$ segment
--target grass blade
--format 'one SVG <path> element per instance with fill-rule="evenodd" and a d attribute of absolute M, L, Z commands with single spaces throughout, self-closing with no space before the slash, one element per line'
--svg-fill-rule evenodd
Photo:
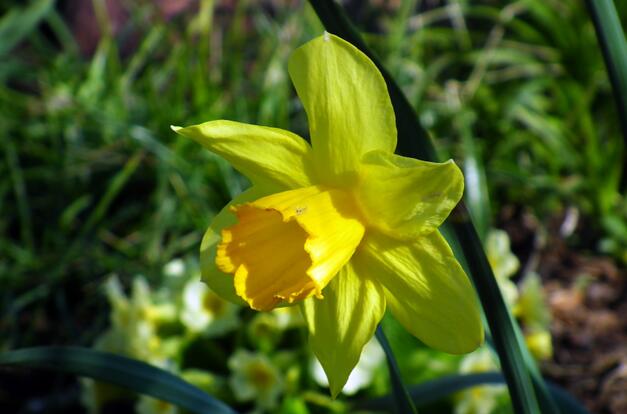
<path fill-rule="evenodd" d="M 32 217 L 26 183 L 16 147 L 10 138 L 3 141 L 6 163 L 14 191 L 20 224 L 20 234 L 22 242 L 30 249 L 33 249 L 34 243 Z"/>
<path fill-rule="evenodd" d="M 54 2 L 53 0 L 38 0 L 33 2 L 28 6 L 22 10 L 14 9 L 8 12 L 0 21 L 0 39 L 3 39 L 0 43 L 0 57 L 4 56 L 12 50 L 20 41 L 24 39 L 50 11 Z"/>
<path fill-rule="evenodd" d="M 112 354 L 79 347 L 70 347 L 52 346 L 46 347 L 27 348 L 7 352 L 0 354 L 0 365 L 46 369 L 88 377 L 120 386 L 141 394 L 145 394 L 171 403 L 195 413 L 235 414 L 232 409 L 220 401 L 211 397 L 199 389 L 168 372 L 140 361 Z"/>
<path fill-rule="evenodd" d="M 482 304 L 508 386 L 514 409 L 519 413 L 557 413 L 551 396 L 545 393 L 539 401 L 543 402 L 541 411 L 534 391 L 544 392 L 545 388 L 539 384 L 534 388 L 531 381 L 542 381 L 541 377 L 530 376 L 518 341 L 512 319 L 501 295 L 495 279 L 467 210 L 461 202 L 451 215 L 446 225 L 451 226 L 455 234 L 451 243 L 458 243 L 463 252 L 479 297 Z M 333 0 L 309 0 L 327 30 L 350 42 L 371 58 L 383 75 L 388 87 L 395 112 L 399 140 L 397 150 L 400 155 L 432 161 L 438 161 L 437 155 L 428 135 L 421 126 L 413 109 L 399 88 L 379 61 L 367 47 L 344 13 L 343 9 Z"/>
<path fill-rule="evenodd" d="M 393 352 L 387 339 L 380 325 L 376 329 L 375 335 L 385 353 L 394 397 L 393 402 L 396 408 L 396 412 L 400 414 L 408 414 L 412 413 L 416 414 L 416 409 L 402 381 L 396 360 L 395 360 Z"/>
<path fill-rule="evenodd" d="M 587 6 L 591 14 L 598 40 L 603 52 L 604 59 L 612 86 L 613 92 L 615 98 L 624 139 L 627 144 L 627 43 L 623 29 L 616 9 L 612 0 L 586 0 Z M 623 185 L 627 184 L 627 165 L 625 163 L 622 177 Z"/>

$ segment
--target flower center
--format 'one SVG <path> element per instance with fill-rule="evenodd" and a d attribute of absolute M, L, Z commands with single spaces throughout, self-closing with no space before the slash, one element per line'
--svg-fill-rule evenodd
<path fill-rule="evenodd" d="M 291 303 L 315 295 L 322 298 L 322 290 L 326 285 L 348 261 L 361 241 L 365 230 L 359 211 L 350 194 L 344 191 L 317 186 L 313 186 L 271 195 L 243 205 L 232 207 L 239 223 L 222 230 L 222 240 L 217 249 L 216 264 L 223 272 L 233 274 L 236 293 L 250 304 L 253 309 L 270 310 L 281 302 Z"/>
<path fill-rule="evenodd" d="M 226 309 L 226 302 L 217 295 L 211 291 L 207 290 L 204 295 L 202 299 L 202 303 L 203 307 L 207 312 L 211 314 L 217 318 L 220 318 L 225 313 Z"/>
<path fill-rule="evenodd" d="M 270 389 L 272 385 L 276 382 L 274 377 L 266 365 L 259 362 L 253 362 L 248 368 L 247 372 L 251 381 L 258 389 L 262 390 L 266 390 Z"/>

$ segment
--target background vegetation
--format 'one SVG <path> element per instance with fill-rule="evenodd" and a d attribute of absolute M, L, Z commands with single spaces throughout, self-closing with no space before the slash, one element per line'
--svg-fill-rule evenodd
<path fill-rule="evenodd" d="M 30 5 L 8 0 L 0 9 L 0 350 L 55 344 L 90 346 L 113 328 L 112 291 L 104 288 L 114 273 L 131 298 L 135 288 L 128 290 L 140 274 L 152 291 L 150 304 L 175 303 L 184 282 L 171 282 L 172 266 L 182 266 L 185 280 L 194 278 L 200 240 L 213 215 L 248 183 L 223 160 L 172 134 L 169 124 L 191 124 L 213 119 L 227 119 L 285 128 L 307 137 L 306 119 L 286 73 L 289 52 L 324 30 L 312 10 L 303 1 L 71 1 L 30 1 Z M 581 1 L 534 0 L 504 1 L 344 1 L 365 37 L 403 89 L 442 156 L 455 158 L 467 174 L 466 200 L 485 243 L 492 227 L 508 229 L 514 251 L 522 265 L 514 277 L 521 293 L 537 272 L 552 299 L 575 301 L 577 291 L 588 299 L 588 286 L 609 286 L 618 293 L 598 306 L 618 318 L 626 312 L 627 208 L 624 145 L 609 82 L 589 14 Z M 275 365 L 287 372 L 306 348 L 302 330 L 296 326 L 269 335 L 269 345 L 259 342 L 260 335 L 244 333 L 255 315 L 241 309 L 237 331 L 214 339 L 191 335 L 176 353 L 178 366 L 200 368 L 226 378 L 232 370 L 225 362 L 237 347 L 271 355 Z M 33 381 L 25 374 L 0 371 L 0 405 L 25 412 L 80 411 L 80 396 L 86 389 L 70 378 L 43 374 Z M 408 355 L 399 361 L 406 381 L 411 384 L 461 369 L 459 359 L 430 351 L 411 341 L 390 321 L 385 325 L 398 354 Z M 345 408 L 327 399 L 304 365 L 279 406 L 321 412 Z M 596 389 L 578 387 L 567 377 L 556 377 L 595 410 L 615 410 L 612 400 L 587 399 Z M 552 306 L 554 346 L 567 347 L 559 317 L 563 308 Z M 384 370 L 364 394 L 386 393 Z M 557 351 L 544 368 L 552 373 L 562 362 Z M 238 403 L 225 384 L 211 389 Z M 627 5 L 616 1 L 623 24 L 627 24 Z M 280 353 L 293 352 L 287 360 L 276 362 Z M 223 358 L 221 364 L 195 362 Z M 444 404 L 459 407 L 459 397 Z M 599 260 L 608 267 L 597 273 Z M 185 336 L 178 331 L 162 337 Z M 238 402 L 245 408 L 258 403 Z"/>

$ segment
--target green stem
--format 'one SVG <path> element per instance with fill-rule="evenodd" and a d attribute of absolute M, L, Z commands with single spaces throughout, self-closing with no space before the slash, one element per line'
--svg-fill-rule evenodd
<path fill-rule="evenodd" d="M 524 343 L 518 340 L 518 329 L 506 306 L 488 260 L 484 252 L 479 238 L 464 204 L 460 203 L 455 209 L 446 223 L 452 227 L 466 259 L 491 332 L 494 346 L 501 362 L 502 369 L 508 385 L 513 405 L 517 413 L 560 413 L 548 392 L 541 376 L 530 376 L 529 369 L 526 363 L 535 363 L 525 359 Z M 543 410 L 539 409 L 536 393 L 538 393 Z"/>
<path fill-rule="evenodd" d="M 375 334 L 379 342 L 385 353 L 393 392 L 393 398 L 396 408 L 396 412 L 399 414 L 417 413 L 416 409 L 405 386 L 404 385 L 401 378 L 399 369 L 392 350 L 380 324 L 376 330 Z"/>

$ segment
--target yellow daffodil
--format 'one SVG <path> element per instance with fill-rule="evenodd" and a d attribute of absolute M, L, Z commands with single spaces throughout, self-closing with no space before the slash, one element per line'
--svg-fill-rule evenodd
<path fill-rule="evenodd" d="M 174 130 L 225 158 L 252 182 L 252 187 L 239 196 L 217 215 L 201 243 L 202 277 L 221 297 L 244 301 L 256 310 L 270 310 L 277 306 L 299 302 L 310 333 L 310 343 L 327 374 L 333 396 L 339 393 L 387 307 L 408 330 L 430 346 L 452 353 L 466 353 L 476 348 L 484 339 L 476 300 L 468 279 L 438 228 L 463 194 L 463 176 L 454 162 L 434 163 L 394 155 L 397 139 L 395 116 L 384 79 L 371 60 L 352 45 L 328 32 L 297 49 L 289 59 L 288 70 L 308 117 L 311 143 L 286 130 L 219 120 Z"/>

